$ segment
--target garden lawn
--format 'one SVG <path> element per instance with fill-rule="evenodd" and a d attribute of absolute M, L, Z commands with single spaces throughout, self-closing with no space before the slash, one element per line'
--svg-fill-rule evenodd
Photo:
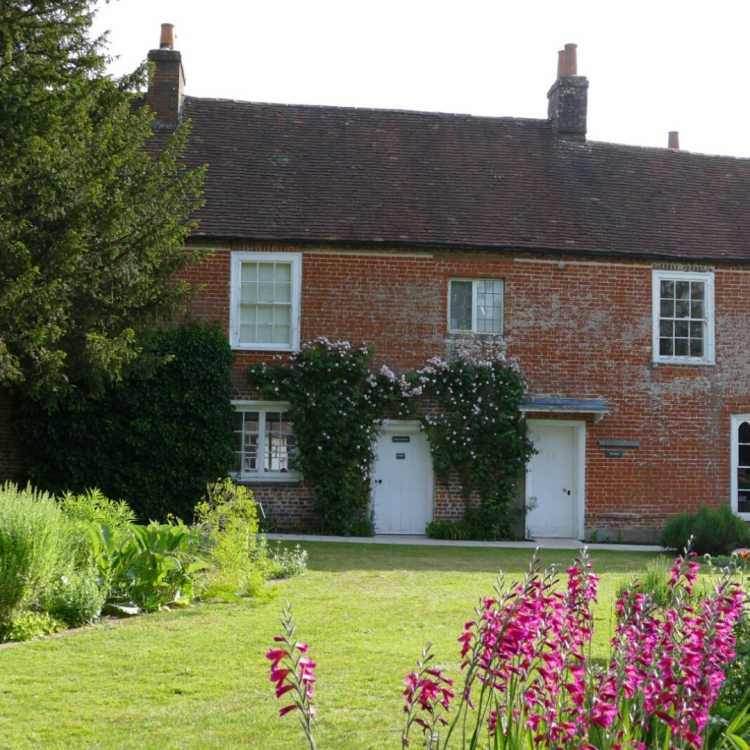
<path fill-rule="evenodd" d="M 489 595 L 500 568 L 512 579 L 523 575 L 531 558 L 532 550 L 309 543 L 309 570 L 306 576 L 271 584 L 278 597 L 267 603 L 209 604 L 99 625 L 39 641 L 0 647 L 0 749 L 53 748 L 156 748 L 163 749 L 256 748 L 260 750 L 287 750 L 306 747 L 295 713 L 279 718 L 277 712 L 284 703 L 275 700 L 265 654 L 279 630 L 278 619 L 285 600 L 293 602 L 301 640 L 309 642 L 311 656 L 318 665 L 315 692 L 319 715 L 317 733 L 319 750 L 364 750 L 400 748 L 403 680 L 429 639 L 433 642 L 437 663 L 460 680 L 457 639 L 480 596 Z M 618 584 L 643 570 L 654 554 L 606 551 L 591 554 L 595 570 L 601 577 L 593 657 L 603 657 L 613 630 L 613 599 Z M 574 552 L 556 550 L 542 553 L 543 564 L 558 563 L 568 568 Z"/>

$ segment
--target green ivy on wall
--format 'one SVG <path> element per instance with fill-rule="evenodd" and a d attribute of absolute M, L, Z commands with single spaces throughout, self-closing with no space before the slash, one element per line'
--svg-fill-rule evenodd
<path fill-rule="evenodd" d="M 24 462 L 31 480 L 40 487 L 57 492 L 98 487 L 109 497 L 126 500 L 142 520 L 163 520 L 171 513 L 189 521 L 208 483 L 226 476 L 234 455 L 230 379 L 233 356 L 226 337 L 218 328 L 192 324 L 158 333 L 147 348 L 152 367 L 131 373 L 120 382 L 106 388 L 100 398 L 75 390 L 52 407 L 27 399 L 20 402 L 21 412 L 18 428 L 22 442 Z"/>
<path fill-rule="evenodd" d="M 474 352 L 465 349 L 449 360 L 434 358 L 416 374 L 425 397 L 435 400 L 437 407 L 435 412 L 423 415 L 422 420 L 430 443 L 436 476 L 445 483 L 454 472 L 460 480 L 465 504 L 468 535 L 474 538 L 508 538 L 513 536 L 516 485 L 529 459 L 535 451 L 519 408 L 525 392 L 525 382 L 515 363 L 509 361 L 498 351 Z M 471 507 L 470 500 L 474 491 L 480 495 L 480 507 Z"/>

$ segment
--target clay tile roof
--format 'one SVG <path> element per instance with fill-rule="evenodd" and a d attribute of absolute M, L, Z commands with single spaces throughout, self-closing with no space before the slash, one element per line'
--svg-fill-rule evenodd
<path fill-rule="evenodd" d="M 593 142 L 577 143 L 558 141 L 547 121 L 413 112 L 264 104 L 186 97 L 185 112 L 193 127 L 187 158 L 190 165 L 209 164 L 198 236 L 216 239 L 393 245 L 443 248 L 524 249 L 568 253 L 669 259 L 750 262 L 750 160 Z"/>

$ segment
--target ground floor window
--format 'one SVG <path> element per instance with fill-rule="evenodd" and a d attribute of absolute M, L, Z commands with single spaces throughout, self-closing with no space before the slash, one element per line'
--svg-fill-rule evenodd
<path fill-rule="evenodd" d="M 732 417 L 732 440 L 731 444 L 732 460 L 732 508 L 738 514 L 750 520 L 750 415 L 738 415 Z"/>
<path fill-rule="evenodd" d="M 231 472 L 244 481 L 291 481 L 299 479 L 299 474 L 291 469 L 290 460 L 296 448 L 296 443 L 292 424 L 287 415 L 288 404 L 276 402 L 234 402 L 235 409 L 234 422 L 235 450 L 235 462 Z"/>

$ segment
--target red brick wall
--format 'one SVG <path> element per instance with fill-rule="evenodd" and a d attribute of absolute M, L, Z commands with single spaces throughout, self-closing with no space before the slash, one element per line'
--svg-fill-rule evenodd
<path fill-rule="evenodd" d="M 508 354 L 517 358 L 533 396 L 605 398 L 612 411 L 597 424 L 587 418 L 586 528 L 619 529 L 654 529 L 666 516 L 701 505 L 727 503 L 730 490 L 730 414 L 750 412 L 750 330 L 745 322 L 746 300 L 750 298 L 750 272 L 741 268 L 715 267 L 716 331 L 716 366 L 652 365 L 651 263 L 564 258 L 565 268 L 558 267 L 561 259 L 519 254 L 318 250 L 303 251 L 302 341 L 321 336 L 373 345 L 375 364 L 386 363 L 395 371 L 414 370 L 432 356 L 446 354 L 467 339 L 447 334 L 447 287 L 450 277 L 505 279 L 505 342 Z M 208 285 L 192 306 L 193 315 L 228 325 L 229 248 L 223 248 L 194 275 Z M 244 367 L 267 354 L 238 352 L 234 385 L 238 396 L 252 397 L 244 382 Z M 598 440 L 637 440 L 641 447 L 625 449 L 623 458 L 607 458 Z M 455 488 L 436 488 L 437 512 L 453 517 Z M 301 250 L 296 246 L 256 248 L 237 246 L 233 249 Z"/>

